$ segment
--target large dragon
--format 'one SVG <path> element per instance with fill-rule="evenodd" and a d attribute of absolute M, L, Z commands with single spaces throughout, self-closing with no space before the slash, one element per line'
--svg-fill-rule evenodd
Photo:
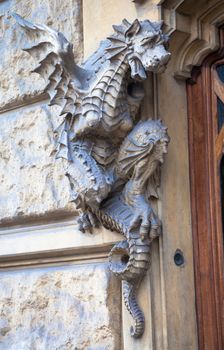
<path fill-rule="evenodd" d="M 121 233 L 125 236 L 125 240 L 115 245 L 110 252 L 110 269 L 123 280 L 124 301 L 135 322 L 131 330 L 132 337 L 140 337 L 144 331 L 144 315 L 137 303 L 135 293 L 148 268 L 150 260 L 150 242 L 160 234 L 161 223 L 153 211 L 148 199 L 156 194 L 158 165 L 163 161 L 163 154 L 167 152 L 168 139 L 166 127 L 159 120 L 138 121 L 138 111 L 144 94 L 141 82 L 147 78 L 147 72 L 163 72 L 171 54 L 166 49 L 167 38 L 161 31 L 162 22 L 140 21 L 136 19 L 133 23 L 123 20 L 121 25 L 113 26 L 114 33 L 101 43 L 97 51 L 81 66 L 75 63 L 72 46 L 62 34 L 44 25 L 33 24 L 14 14 L 15 19 L 27 34 L 27 38 L 31 39 L 30 46 L 23 48 L 38 61 L 38 66 L 33 70 L 48 81 L 46 89 L 50 96 L 50 105 L 58 104 L 61 108 L 62 124 L 57 128 L 58 146 L 57 156 L 67 159 L 66 173 L 70 182 L 72 199 L 80 213 L 78 221 L 80 230 L 89 230 L 99 222 L 107 228 Z"/>

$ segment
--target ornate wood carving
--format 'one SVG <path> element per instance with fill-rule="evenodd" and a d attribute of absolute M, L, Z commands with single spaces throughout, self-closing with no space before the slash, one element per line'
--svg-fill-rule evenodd
<path fill-rule="evenodd" d="M 66 173 L 71 185 L 71 197 L 80 213 L 78 221 L 80 230 L 89 230 L 99 222 L 107 228 L 121 233 L 125 236 L 125 240 L 115 245 L 110 254 L 110 270 L 124 281 L 124 301 L 135 322 L 131 330 L 132 337 L 140 337 L 144 331 L 144 315 L 137 303 L 135 293 L 149 266 L 151 241 L 160 234 L 161 224 L 151 207 L 148 197 L 157 196 L 156 189 L 158 185 L 158 169 L 167 150 L 168 138 L 166 127 L 159 121 L 138 121 L 138 110 L 144 93 L 140 82 L 146 79 L 148 71 L 159 72 L 164 70 L 170 56 L 165 47 L 168 38 L 161 33 L 161 22 L 140 21 L 136 19 L 132 24 L 125 20 L 118 26 L 113 26 L 115 33 L 103 41 L 97 51 L 81 66 L 75 64 L 71 45 L 63 35 L 44 25 L 36 25 L 24 20 L 19 15 L 13 15 L 31 40 L 31 45 L 23 49 L 39 61 L 39 65 L 33 70 L 45 78 L 48 82 L 46 89 L 51 98 L 50 105 L 58 104 L 61 108 L 62 122 L 57 130 L 58 140 L 58 156 L 67 159 Z"/>

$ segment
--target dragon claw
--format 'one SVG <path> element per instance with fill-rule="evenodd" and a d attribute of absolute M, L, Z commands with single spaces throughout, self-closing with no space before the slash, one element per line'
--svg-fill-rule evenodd
<path fill-rule="evenodd" d="M 89 212 L 85 212 L 85 213 L 80 214 L 77 220 L 78 225 L 78 229 L 82 232 L 85 233 L 87 232 L 92 233 L 92 228 L 98 227 L 99 222 L 97 218 L 94 213 Z"/>

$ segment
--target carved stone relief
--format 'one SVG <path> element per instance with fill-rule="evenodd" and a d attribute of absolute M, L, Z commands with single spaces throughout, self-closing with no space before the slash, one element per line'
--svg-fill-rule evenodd
<path fill-rule="evenodd" d="M 209 54 L 217 50 L 219 46 L 219 37 L 218 30 L 219 26 L 223 24 L 224 20 L 224 3 L 222 0 L 200 1 L 164 0 L 160 2 L 161 6 L 161 15 L 164 22 L 165 31 L 170 34 L 175 48 L 174 65 L 174 74 L 176 78 L 183 79 L 191 78 L 191 71 L 194 66 L 200 66 L 204 58 Z"/>
<path fill-rule="evenodd" d="M 161 33 L 162 22 L 138 21 L 131 23 L 124 19 L 121 25 L 113 26 L 114 33 L 101 43 L 97 51 L 79 67 L 74 61 L 72 46 L 62 34 L 44 25 L 36 25 L 24 20 L 19 15 L 13 15 L 32 42 L 23 49 L 33 56 L 40 63 L 33 71 L 44 77 L 48 84 L 45 89 L 51 97 L 50 105 L 58 104 L 61 108 L 62 122 L 55 132 L 58 146 L 57 157 L 65 158 L 67 162 L 65 173 L 69 180 L 71 188 L 71 199 L 80 213 L 78 220 L 80 230 L 84 232 L 101 223 L 105 227 L 123 234 L 126 239 L 114 246 L 109 255 L 110 270 L 124 281 L 124 301 L 135 322 L 131 330 L 132 337 L 140 337 L 144 331 L 144 315 L 137 303 L 135 293 L 149 266 L 150 260 L 150 243 L 161 232 L 161 222 L 153 211 L 149 201 L 150 197 L 157 197 L 157 191 L 160 165 L 166 152 L 169 140 L 166 127 L 158 120 L 139 121 L 139 109 L 144 93 L 141 82 L 147 78 L 147 72 L 158 73 L 164 71 L 171 55 L 166 49 L 167 37 Z"/>

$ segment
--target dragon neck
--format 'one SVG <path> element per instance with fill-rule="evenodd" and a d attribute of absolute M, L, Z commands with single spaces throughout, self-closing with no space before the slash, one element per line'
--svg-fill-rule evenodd
<path fill-rule="evenodd" d="M 127 74 L 129 67 L 125 55 L 123 55 L 110 65 L 106 72 L 105 76 L 107 80 L 107 85 L 105 90 L 104 99 L 107 98 L 113 98 L 114 102 L 118 102 L 120 96 L 122 99 L 122 94 L 125 93 Z"/>

